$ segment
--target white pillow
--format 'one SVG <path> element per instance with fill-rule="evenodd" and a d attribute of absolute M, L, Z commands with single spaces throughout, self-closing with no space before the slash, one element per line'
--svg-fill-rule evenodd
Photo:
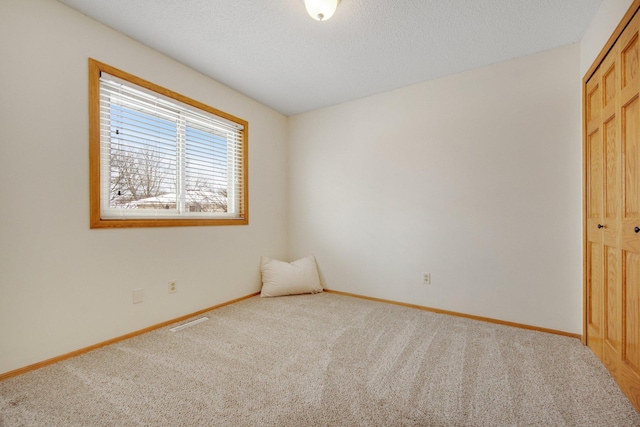
<path fill-rule="evenodd" d="M 261 297 L 269 297 L 310 293 L 318 293 L 323 291 L 320 281 L 314 256 L 308 256 L 299 260 L 289 263 L 268 258 L 263 256 L 261 260 L 262 288 L 261 293 Z"/>

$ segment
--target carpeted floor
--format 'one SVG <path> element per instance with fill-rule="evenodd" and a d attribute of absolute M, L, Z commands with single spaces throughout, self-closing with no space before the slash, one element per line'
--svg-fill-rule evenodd
<path fill-rule="evenodd" d="M 576 339 L 513 328 L 332 294 L 323 294 L 265 299 L 253 298 L 207 313 L 210 320 L 175 333 L 164 328 L 0 383 L 0 426 L 440 426 L 640 426 L 640 417 L 595 356 Z"/>

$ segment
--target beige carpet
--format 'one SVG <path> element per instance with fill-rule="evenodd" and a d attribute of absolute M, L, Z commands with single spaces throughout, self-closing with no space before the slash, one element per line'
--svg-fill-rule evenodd
<path fill-rule="evenodd" d="M 595 356 L 576 339 L 512 328 L 332 294 L 325 294 L 267 299 L 253 298 L 207 313 L 211 320 L 176 333 L 161 329 L 0 383 L 0 426 L 442 426 L 640 426 L 640 418 Z"/>

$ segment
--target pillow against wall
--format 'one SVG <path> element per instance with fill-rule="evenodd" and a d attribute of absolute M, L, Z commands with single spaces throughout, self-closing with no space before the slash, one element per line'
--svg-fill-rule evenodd
<path fill-rule="evenodd" d="M 318 293 L 323 291 L 320 281 L 314 256 L 308 256 L 299 260 L 290 263 L 271 259 L 263 256 L 261 260 L 262 288 L 261 293 L 261 297 L 269 297 L 310 293 Z"/>

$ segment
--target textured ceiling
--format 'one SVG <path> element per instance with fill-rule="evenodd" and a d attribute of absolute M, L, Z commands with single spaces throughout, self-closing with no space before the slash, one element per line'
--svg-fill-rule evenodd
<path fill-rule="evenodd" d="M 527 55 L 580 41 L 602 0 L 342 0 L 334 16 L 326 22 L 318 22 L 308 17 L 302 0 L 60 0 L 63 3 L 286 115 L 292 115 Z"/>

